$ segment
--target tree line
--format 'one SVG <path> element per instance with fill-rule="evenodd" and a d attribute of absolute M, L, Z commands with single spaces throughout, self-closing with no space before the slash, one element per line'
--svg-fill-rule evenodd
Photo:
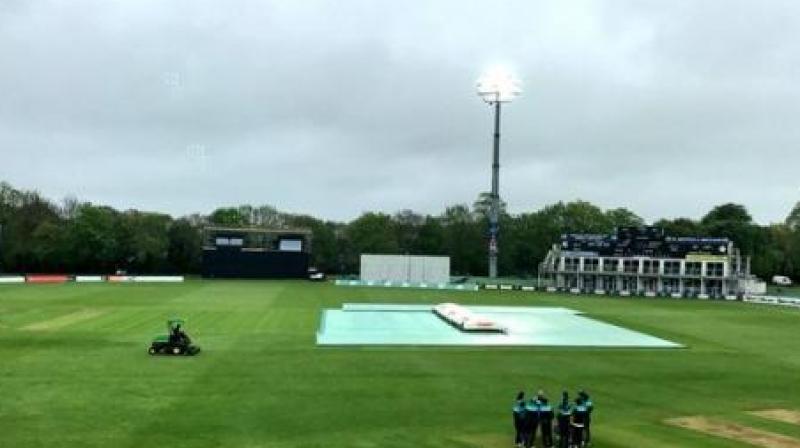
<path fill-rule="evenodd" d="M 357 273 L 360 253 L 449 255 L 454 275 L 486 275 L 486 258 L 489 194 L 483 192 L 471 206 L 464 204 L 449 206 L 440 215 L 423 215 L 406 209 L 393 214 L 367 212 L 349 222 L 322 220 L 309 215 L 285 213 L 270 206 L 242 206 L 218 208 L 208 215 L 197 214 L 176 218 L 165 214 L 133 210 L 121 210 L 68 198 L 57 204 L 34 191 L 19 190 L 6 183 L 0 183 L 0 272 L 39 273 L 110 273 L 119 270 L 140 274 L 159 273 L 199 274 L 202 254 L 202 228 L 207 225 L 250 226 L 270 228 L 305 228 L 313 232 L 312 264 L 329 273 Z M 504 276 L 534 277 L 540 262 L 562 233 L 610 233 L 618 226 L 645 225 L 644 219 L 625 208 L 603 210 L 587 201 L 549 204 L 537 211 L 511 214 L 501 207 L 498 269 Z M 699 220 L 683 218 L 657 220 L 654 225 L 664 227 L 670 236 L 718 236 L 731 238 L 752 260 L 752 272 L 765 279 L 777 273 L 800 279 L 800 202 L 795 206 L 783 223 L 758 225 L 743 205 L 728 203 L 715 207 Z"/>

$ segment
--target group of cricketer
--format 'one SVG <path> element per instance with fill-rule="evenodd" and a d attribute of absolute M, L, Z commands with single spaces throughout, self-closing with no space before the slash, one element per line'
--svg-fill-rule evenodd
<path fill-rule="evenodd" d="M 544 392 L 540 390 L 535 396 L 526 400 L 524 392 L 519 392 L 513 406 L 513 419 L 515 431 L 515 446 L 519 448 L 533 448 L 536 444 L 537 433 L 541 433 L 542 448 L 583 448 L 591 445 L 591 418 L 593 410 L 593 403 L 588 394 L 583 390 L 578 393 L 573 403 L 570 402 L 568 392 L 564 391 L 560 403 L 554 408 L 550 404 Z M 556 436 L 554 445 L 554 432 Z"/>

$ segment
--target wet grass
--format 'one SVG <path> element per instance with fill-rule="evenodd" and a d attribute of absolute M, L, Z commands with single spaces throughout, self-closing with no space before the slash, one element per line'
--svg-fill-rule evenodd
<path fill-rule="evenodd" d="M 602 298 L 501 291 L 461 292 L 351 288 L 302 282 L 192 281 L 182 284 L 155 285 L 133 284 L 0 285 L 0 446 L 129 447 L 160 446 L 207 447 L 501 447 L 511 446 L 510 400 L 519 388 L 530 391 L 544 387 L 553 397 L 562 390 L 589 389 L 597 406 L 594 434 L 596 447 L 721 447 L 739 444 L 663 424 L 665 418 L 696 414 L 749 422 L 754 426 L 773 430 L 776 424 L 742 416 L 745 411 L 768 408 L 800 409 L 800 360 L 800 311 L 759 305 L 689 300 Z M 321 309 L 347 302 L 437 303 L 445 300 L 469 304 L 556 305 L 582 310 L 592 317 L 688 345 L 686 350 L 607 350 L 530 348 L 316 347 L 314 341 Z M 163 330 L 166 317 L 186 317 L 188 331 L 204 351 L 195 358 L 149 357 L 145 352 L 150 339 Z"/>

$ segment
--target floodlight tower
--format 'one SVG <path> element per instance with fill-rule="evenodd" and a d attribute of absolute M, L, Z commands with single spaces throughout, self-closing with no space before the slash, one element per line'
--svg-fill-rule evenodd
<path fill-rule="evenodd" d="M 493 160 L 492 169 L 491 202 L 489 214 L 489 243 L 488 252 L 489 278 L 497 278 L 497 263 L 500 203 L 499 190 L 499 160 L 501 104 L 510 101 L 521 93 L 518 80 L 508 71 L 500 67 L 496 67 L 485 72 L 477 82 L 477 93 L 484 101 L 494 108 Z"/>

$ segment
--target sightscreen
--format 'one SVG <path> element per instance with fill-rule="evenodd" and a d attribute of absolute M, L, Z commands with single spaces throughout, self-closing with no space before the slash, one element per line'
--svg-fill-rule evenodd
<path fill-rule="evenodd" d="M 442 256 L 383 255 L 377 254 L 361 254 L 360 273 L 361 280 L 383 282 L 387 281 L 417 283 L 430 283 L 437 284 L 450 282 L 450 257 Z"/>

